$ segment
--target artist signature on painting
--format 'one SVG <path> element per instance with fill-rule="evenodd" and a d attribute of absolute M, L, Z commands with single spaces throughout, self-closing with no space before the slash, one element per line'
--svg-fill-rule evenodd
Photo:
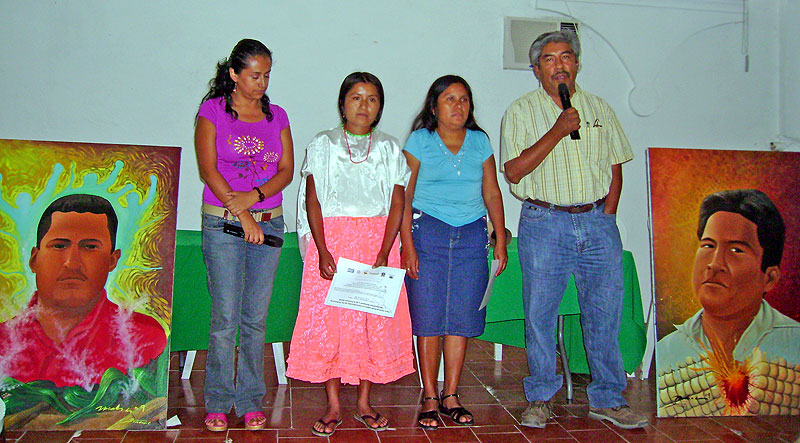
<path fill-rule="evenodd" d="M 131 408 L 124 408 L 118 405 L 109 407 L 107 406 L 100 406 L 96 407 L 97 412 L 108 411 L 121 411 L 133 414 L 138 412 L 141 413 L 145 412 L 145 406 L 143 405 Z"/>
<path fill-rule="evenodd" d="M 675 407 L 679 408 L 683 410 L 691 409 L 692 407 L 691 401 L 694 400 L 700 405 L 705 404 L 709 402 L 713 399 L 710 393 L 700 393 L 687 396 L 676 395 L 674 403 Z"/>
<path fill-rule="evenodd" d="M 129 413 L 135 416 L 138 412 L 140 414 L 145 412 L 145 405 L 129 408 L 124 408 L 118 405 L 110 407 L 106 406 L 100 406 L 96 407 L 96 411 L 100 412 L 107 411 L 119 411 Z M 131 420 L 131 424 L 140 424 L 144 425 L 152 423 L 148 420 L 135 419 Z"/>

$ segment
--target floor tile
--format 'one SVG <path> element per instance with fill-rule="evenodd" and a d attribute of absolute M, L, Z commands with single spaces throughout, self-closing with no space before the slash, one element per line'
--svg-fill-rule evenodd
<path fill-rule="evenodd" d="M 553 416 L 543 429 L 522 427 L 518 422 L 521 413 L 528 405 L 522 387 L 522 380 L 527 374 L 527 362 L 524 350 L 508 346 L 503 346 L 503 361 L 494 361 L 494 344 L 470 339 L 462 379 L 458 391 L 463 405 L 474 414 L 476 425 L 469 427 L 458 426 L 448 417 L 442 417 L 440 429 L 427 432 L 418 427 L 416 419 L 422 395 L 417 374 L 410 374 L 393 383 L 374 386 L 371 397 L 374 408 L 390 420 L 391 429 L 383 432 L 370 431 L 354 419 L 357 391 L 355 386 L 343 386 L 341 390 L 342 423 L 330 439 L 311 435 L 311 425 L 325 413 L 327 399 L 323 385 L 289 379 L 289 385 L 278 385 L 270 345 L 265 347 L 265 379 L 267 388 L 263 406 L 268 428 L 262 431 L 245 431 L 243 419 L 228 413 L 229 431 L 214 433 L 205 430 L 204 417 L 205 351 L 198 351 L 190 378 L 182 381 L 178 367 L 179 357 L 177 352 L 171 355 L 172 369 L 169 374 L 169 417 L 177 415 L 183 424 L 165 431 L 84 431 L 77 437 L 74 432 L 6 431 L 6 443 L 189 443 L 223 443 L 227 439 L 235 443 L 265 442 L 270 443 L 317 443 L 338 442 L 413 443 L 464 442 L 487 443 L 568 442 L 631 443 L 718 442 L 795 442 L 800 436 L 800 420 L 797 416 L 680 418 L 668 419 L 655 417 L 655 376 L 647 379 L 628 378 L 628 388 L 622 393 L 633 409 L 650 417 L 651 424 L 644 429 L 622 430 L 612 425 L 587 418 L 588 408 L 586 389 L 592 378 L 584 374 L 573 374 L 575 400 L 567 405 L 565 388 L 554 396 Z"/>
<path fill-rule="evenodd" d="M 144 431 L 130 432 L 126 433 L 125 437 L 122 441 L 122 443 L 174 443 L 179 433 L 179 430 L 169 430 L 165 431 Z"/>
<path fill-rule="evenodd" d="M 432 443 L 442 443 L 446 442 L 450 443 L 459 442 L 457 443 L 480 442 L 477 436 L 468 428 L 461 427 L 457 428 L 441 428 L 434 431 L 426 431 L 428 437 Z"/>
<path fill-rule="evenodd" d="M 796 416 L 764 416 L 756 418 L 758 421 L 771 426 L 785 433 L 800 433 L 800 418 Z"/>
<path fill-rule="evenodd" d="M 329 442 L 348 442 L 379 443 L 378 432 L 366 430 L 367 429 L 338 429 L 333 435 L 329 437 Z"/>
<path fill-rule="evenodd" d="M 630 443 L 674 443 L 674 440 L 670 439 L 670 438 L 663 434 L 644 434 L 640 435 L 628 435 L 624 436 L 625 440 Z"/>
<path fill-rule="evenodd" d="M 616 434 L 606 432 L 600 433 L 593 430 L 573 430 L 568 433 L 576 440 L 581 443 L 625 443 L 626 440 L 622 437 Z"/>
<path fill-rule="evenodd" d="M 426 435 L 418 436 L 402 436 L 386 435 L 388 436 L 380 435 L 380 443 L 430 443 L 429 439 Z"/>
<path fill-rule="evenodd" d="M 75 431 L 27 431 L 17 441 L 17 443 L 39 443 L 43 442 L 54 443 L 64 443 L 69 442 L 72 437 L 75 433 Z"/>
<path fill-rule="evenodd" d="M 484 426 L 480 425 L 477 425 L 470 428 L 476 435 L 488 434 L 501 433 L 520 433 L 519 428 L 515 425 L 488 425 Z"/>
<path fill-rule="evenodd" d="M 238 429 L 236 430 L 232 429 L 227 432 L 227 438 L 236 443 L 277 443 L 279 430 L 268 430 L 250 431 Z M 219 439 L 216 443 L 222 443 Z"/>
<path fill-rule="evenodd" d="M 610 429 L 603 422 L 586 417 L 559 417 L 555 420 L 568 431 L 579 430 L 606 431 Z"/>
<path fill-rule="evenodd" d="M 120 443 L 125 437 L 113 438 L 107 438 L 87 439 L 80 436 L 78 437 L 73 437 L 68 443 Z"/>
<path fill-rule="evenodd" d="M 692 425 L 687 425 L 683 426 L 676 426 L 660 429 L 661 432 L 675 441 L 691 441 L 716 438 L 715 436 L 696 426 Z"/>
<path fill-rule="evenodd" d="M 523 435 L 519 433 L 492 433 L 488 434 L 482 434 L 477 436 L 481 443 L 529 443 L 529 440 Z"/>
<path fill-rule="evenodd" d="M 543 428 L 535 428 L 522 426 L 518 426 L 520 433 L 533 442 L 544 440 L 557 439 L 572 439 L 572 437 L 561 425 L 556 422 L 550 422 Z"/>
<path fill-rule="evenodd" d="M 121 442 L 126 434 L 126 431 L 120 431 L 86 430 L 79 433 L 75 433 L 69 443 L 99 443 L 112 442 L 117 443 Z"/>

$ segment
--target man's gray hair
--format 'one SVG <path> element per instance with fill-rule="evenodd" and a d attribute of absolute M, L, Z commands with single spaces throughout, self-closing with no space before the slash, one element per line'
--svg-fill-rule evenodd
<path fill-rule="evenodd" d="M 570 47 L 575 55 L 576 60 L 579 61 L 581 51 L 580 42 L 577 36 L 574 32 L 566 30 L 562 30 L 544 33 L 535 39 L 530 48 L 529 55 L 531 66 L 540 66 L 539 59 L 541 55 L 542 49 L 547 43 L 567 43 Z"/>

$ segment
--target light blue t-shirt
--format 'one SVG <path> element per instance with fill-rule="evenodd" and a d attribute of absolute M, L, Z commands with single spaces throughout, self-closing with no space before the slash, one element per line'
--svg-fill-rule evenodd
<path fill-rule="evenodd" d="M 436 131 L 429 131 L 423 128 L 411 133 L 403 149 L 421 161 L 412 206 L 452 226 L 459 227 L 472 222 L 485 215 L 487 211 L 482 196 L 483 164 L 493 153 L 488 137 L 482 132 L 468 129 L 459 153 L 454 155 L 448 150 Z"/>

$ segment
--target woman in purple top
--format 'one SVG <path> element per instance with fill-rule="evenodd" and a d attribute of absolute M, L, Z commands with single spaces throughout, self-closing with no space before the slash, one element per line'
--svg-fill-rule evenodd
<path fill-rule="evenodd" d="M 203 100 L 196 118 L 195 145 L 200 175 L 205 184 L 203 196 L 202 249 L 207 271 L 208 289 L 212 299 L 209 347 L 206 364 L 205 392 L 206 426 L 211 431 L 227 430 L 227 413 L 235 406 L 237 415 L 243 416 L 247 430 L 262 429 L 267 421 L 262 410 L 262 399 L 266 392 L 263 373 L 265 321 L 284 230 L 281 192 L 291 181 L 293 173 L 293 144 L 287 115 L 283 109 L 270 103 L 266 93 L 272 66 L 271 51 L 259 41 L 244 38 L 235 46 L 229 58 L 218 62 L 216 76 L 209 83 L 210 89 Z M 237 330 L 239 335 L 238 368 L 234 385 L 234 354 Z"/>

